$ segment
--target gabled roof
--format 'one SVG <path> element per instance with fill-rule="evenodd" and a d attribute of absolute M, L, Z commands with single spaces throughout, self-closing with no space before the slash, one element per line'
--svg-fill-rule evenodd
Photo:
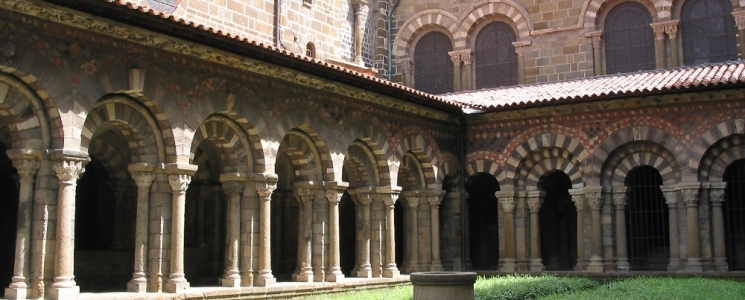
<path fill-rule="evenodd" d="M 729 62 L 635 72 L 622 74 L 609 75 L 565 81 L 505 87 L 490 89 L 468 91 L 443 95 L 442 97 L 452 101 L 460 103 L 472 109 L 482 110 L 507 109 L 515 107 L 558 103 L 575 100 L 601 98 L 607 98 L 659 92 L 682 91 L 700 88 L 723 87 L 745 84 L 745 62 L 741 61 Z"/>

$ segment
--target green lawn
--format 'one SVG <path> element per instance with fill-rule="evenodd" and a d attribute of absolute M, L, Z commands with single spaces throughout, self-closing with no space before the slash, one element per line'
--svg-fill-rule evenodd
<path fill-rule="evenodd" d="M 642 277 L 615 281 L 603 284 L 591 279 L 575 277 L 509 275 L 491 278 L 479 278 L 474 287 L 476 299 L 496 299 L 500 300 L 519 299 L 608 299 L 616 300 L 630 299 L 745 299 L 745 283 L 727 280 L 699 278 L 658 278 Z M 370 290 L 356 291 L 334 294 L 325 294 L 304 298 L 313 300 L 330 299 L 376 300 L 382 299 L 391 300 L 412 299 L 413 290 L 412 286 L 400 286 L 394 288 L 379 290 Z"/>

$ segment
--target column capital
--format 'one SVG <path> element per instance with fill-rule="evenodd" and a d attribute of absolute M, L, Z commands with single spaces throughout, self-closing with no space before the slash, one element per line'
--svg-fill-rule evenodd
<path fill-rule="evenodd" d="M 172 174 L 168 177 L 172 190 L 175 192 L 185 193 L 191 180 L 191 175 L 183 174 Z"/>
<path fill-rule="evenodd" d="M 539 212 L 544 198 L 546 193 L 543 191 L 529 191 L 527 197 L 527 202 L 530 212 Z"/>
<path fill-rule="evenodd" d="M 409 74 L 413 72 L 415 65 L 414 66 L 414 61 L 412 58 L 406 57 L 405 58 L 401 58 L 396 61 L 402 66 L 404 73 Z"/>
<path fill-rule="evenodd" d="M 494 193 L 496 194 L 495 195 L 498 199 L 500 204 L 502 204 L 502 208 L 508 213 L 512 213 L 514 211 L 515 205 L 515 192 L 513 191 L 498 191 Z"/>
<path fill-rule="evenodd" d="M 265 181 L 261 181 L 255 182 L 255 187 L 259 196 L 262 200 L 268 201 L 271 200 L 271 196 L 274 190 L 276 190 L 277 186 L 277 181 L 269 180 Z"/>
<path fill-rule="evenodd" d="M 739 29 L 737 30 L 741 30 L 745 29 L 745 9 L 741 9 L 733 11 L 732 15 L 733 15 L 735 20 L 736 26 Z"/>
<path fill-rule="evenodd" d="M 453 53 L 452 51 L 447 53 L 450 55 L 452 63 L 456 67 L 460 66 L 462 62 L 460 53 L 455 52 L 457 53 Z"/>
<path fill-rule="evenodd" d="M 417 194 L 412 194 L 408 195 L 405 195 L 406 203 L 409 207 L 414 208 L 418 207 L 419 203 L 420 203 L 421 195 Z"/>
<path fill-rule="evenodd" d="M 586 187 L 584 189 L 585 194 L 584 194 L 586 199 L 589 206 L 592 210 L 600 210 L 603 204 L 603 199 L 601 196 L 602 187 Z"/>
<path fill-rule="evenodd" d="M 515 48 L 516 53 L 518 57 L 518 58 L 522 58 L 525 50 L 527 47 L 527 46 L 531 45 L 531 41 L 527 40 L 525 41 L 517 41 L 512 43 Z"/>
<path fill-rule="evenodd" d="M 314 199 L 314 196 L 311 190 L 306 188 L 299 188 L 301 189 L 296 189 L 296 193 L 297 193 L 299 197 L 297 197 L 298 202 L 303 203 L 307 202 L 311 202 L 312 203 Z"/>
<path fill-rule="evenodd" d="M 584 209 L 584 205 L 585 195 L 583 190 L 581 189 L 569 189 L 569 192 L 576 207 L 577 211 L 581 211 Z"/>
<path fill-rule="evenodd" d="M 446 193 L 446 191 L 442 190 L 437 190 L 433 191 L 429 191 L 428 196 L 427 194 L 427 199 L 431 207 L 438 207 L 441 205 L 443 198 Z"/>
<path fill-rule="evenodd" d="M 343 196 L 344 190 L 338 189 L 327 189 L 326 192 L 326 196 L 329 202 L 332 203 L 338 204 Z"/>
<path fill-rule="evenodd" d="M 381 194 L 382 201 L 383 201 L 385 205 L 390 207 L 394 206 L 396 202 L 399 198 L 399 193 L 397 192 L 390 192 L 392 193 L 387 193 Z"/>
<path fill-rule="evenodd" d="M 700 182 L 689 182 L 685 183 L 679 183 L 678 186 L 680 190 L 683 200 L 686 204 L 686 206 L 695 206 L 699 199 L 699 189 L 701 185 Z"/>
<path fill-rule="evenodd" d="M 49 151 L 49 158 L 56 161 L 53 167 L 60 182 L 70 184 L 74 184 L 82 173 L 85 171 L 84 167 L 90 160 L 88 154 L 84 152 L 64 149 L 59 150 L 53 150 Z"/>
<path fill-rule="evenodd" d="M 677 206 L 678 199 L 676 194 L 678 190 L 678 189 L 677 185 L 661 185 L 660 188 L 663 194 L 665 199 L 665 203 L 670 207 L 674 207 Z"/>
<path fill-rule="evenodd" d="M 245 181 L 234 180 L 232 181 L 228 181 L 222 182 L 222 187 L 229 198 L 237 197 L 241 197 L 243 193 L 243 191 L 245 187 Z"/>
<path fill-rule="evenodd" d="M 155 172 L 139 171 L 137 172 L 132 172 L 130 173 L 138 188 L 143 189 L 145 189 L 150 188 L 155 178 Z"/>
<path fill-rule="evenodd" d="M 665 29 L 666 25 L 659 22 L 655 23 L 651 23 L 650 26 L 652 27 L 654 35 L 655 40 L 664 40 L 666 31 Z"/>
<path fill-rule="evenodd" d="M 6 155 L 12 160 L 13 165 L 17 170 L 20 176 L 20 180 L 32 180 L 40 166 L 40 161 L 42 158 L 42 152 L 38 150 L 30 149 L 10 149 L 6 151 Z"/>
<path fill-rule="evenodd" d="M 720 182 L 716 183 L 711 183 L 709 187 L 709 200 L 712 204 L 713 205 L 717 205 L 715 204 L 721 205 L 721 202 L 725 201 L 724 197 L 725 193 L 726 182 Z"/>
<path fill-rule="evenodd" d="M 354 196 L 356 197 L 358 202 L 363 205 L 368 205 L 372 204 L 373 200 L 372 194 L 370 193 L 359 193 Z"/>
<path fill-rule="evenodd" d="M 593 48 L 598 50 L 601 46 L 602 42 L 602 38 L 603 32 L 601 31 L 592 31 L 594 32 L 589 32 L 584 35 L 588 38 L 591 38 Z"/>
<path fill-rule="evenodd" d="M 620 187 L 612 187 L 611 191 L 613 202 L 614 205 L 619 206 L 624 206 L 627 204 L 626 199 L 626 188 L 627 187 L 624 186 Z"/>

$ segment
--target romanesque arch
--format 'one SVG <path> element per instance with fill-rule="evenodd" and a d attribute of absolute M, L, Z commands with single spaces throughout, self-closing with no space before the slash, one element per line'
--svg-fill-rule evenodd
<path fill-rule="evenodd" d="M 543 133 L 543 134 L 532 136 L 526 139 L 522 140 L 523 136 L 527 135 L 518 136 L 513 139 L 516 146 L 509 151 L 509 157 L 507 157 L 505 164 L 506 174 L 505 181 L 499 181 L 504 186 L 518 184 L 523 184 L 527 181 L 528 169 L 520 170 L 521 166 L 531 167 L 541 160 L 552 156 L 570 158 L 577 167 L 583 168 L 588 166 L 581 164 L 590 156 L 584 145 L 581 143 L 581 139 L 560 133 Z M 539 149 L 550 149 L 553 148 L 558 148 L 554 154 L 544 151 L 553 151 L 551 150 L 542 150 L 545 152 L 538 152 Z M 532 152 L 535 157 L 535 161 L 525 160 Z M 516 182 L 509 182 L 510 178 L 514 178 Z M 580 173 L 587 174 L 584 170 Z M 521 175 L 525 179 L 519 179 Z M 577 179 L 581 182 L 582 179 Z"/>
<path fill-rule="evenodd" d="M 624 182 L 629 172 L 639 166 L 649 166 L 653 167 L 659 172 L 665 185 L 674 184 L 680 180 L 680 167 L 676 158 L 671 151 L 659 144 L 647 141 L 630 142 L 624 145 L 619 149 L 613 152 L 612 156 L 606 160 L 601 177 L 602 186 L 624 186 Z"/>
<path fill-rule="evenodd" d="M 422 188 L 426 188 L 428 185 L 437 183 L 439 170 L 436 166 L 438 166 L 438 161 L 439 151 L 436 147 L 435 143 L 424 136 L 419 134 L 409 134 L 399 139 L 399 141 L 394 152 L 394 159 L 400 159 L 401 167 L 404 167 L 403 160 L 406 154 L 410 154 L 412 158 L 416 158 L 417 163 L 421 164 L 422 178 Z M 393 174 L 396 170 L 391 170 Z"/>
<path fill-rule="evenodd" d="M 53 104 L 52 100 L 49 95 L 41 86 L 35 77 L 16 70 L 10 73 L 0 72 L 0 115 L 4 116 L 0 127 L 7 127 L 9 134 L 8 147 L 14 148 L 37 149 L 50 149 L 53 145 L 53 137 L 62 137 L 62 124 L 59 118 L 48 118 L 47 111 L 57 110 L 55 106 L 48 107 L 48 104 Z M 6 68 L 0 65 L 0 70 Z"/>
<path fill-rule="evenodd" d="M 579 28 L 585 28 L 586 31 L 594 31 L 599 30 L 598 25 L 598 16 L 602 13 L 601 8 L 610 4 L 615 4 L 621 1 L 603 0 L 586 0 L 585 4 L 582 7 L 578 24 Z M 665 20 L 671 18 L 670 8 L 672 5 L 672 0 L 640 0 L 639 2 L 644 4 L 645 6 L 654 7 L 655 11 L 652 14 L 654 20 Z"/>
<path fill-rule="evenodd" d="M 455 16 L 445 11 L 439 10 L 425 10 L 414 15 L 402 25 L 394 40 L 394 55 L 399 58 L 413 56 L 412 50 L 415 48 L 413 42 L 420 37 L 429 32 L 434 31 L 440 31 L 444 33 L 455 42 L 455 37 L 458 36 L 458 27 L 459 22 Z"/>
<path fill-rule="evenodd" d="M 474 4 L 472 9 L 465 14 L 459 21 L 458 35 L 455 35 L 455 49 L 461 49 L 467 47 L 469 38 L 468 34 L 476 23 L 486 22 L 484 20 L 491 20 L 498 16 L 503 17 L 511 21 L 511 25 L 515 26 L 518 37 L 518 39 L 529 38 L 530 34 L 533 30 L 533 23 L 528 12 L 520 5 L 510 0 L 487 0 Z"/>
<path fill-rule="evenodd" d="M 698 175 L 699 181 L 721 181 L 724 170 L 730 163 L 739 158 L 731 151 L 740 151 L 737 145 L 741 145 L 742 135 L 745 130 L 745 121 L 739 120 L 726 120 L 710 127 L 690 145 L 689 166 L 691 172 Z"/>
<path fill-rule="evenodd" d="M 192 141 L 192 150 L 190 156 L 193 161 L 194 153 L 204 140 L 211 140 L 219 150 L 224 161 L 223 170 L 220 170 L 225 173 L 236 172 L 247 174 L 255 172 L 253 167 L 254 159 L 251 157 L 254 152 L 242 127 L 239 127 L 233 120 L 221 115 L 214 115 L 207 118 L 199 127 Z"/>

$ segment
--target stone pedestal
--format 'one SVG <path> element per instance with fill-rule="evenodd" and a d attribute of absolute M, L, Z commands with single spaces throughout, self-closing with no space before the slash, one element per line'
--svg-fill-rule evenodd
<path fill-rule="evenodd" d="M 474 286 L 477 276 L 475 272 L 416 272 L 411 274 L 410 278 L 413 286 L 413 300 L 443 299 L 456 300 L 469 300 L 474 299 Z"/>

